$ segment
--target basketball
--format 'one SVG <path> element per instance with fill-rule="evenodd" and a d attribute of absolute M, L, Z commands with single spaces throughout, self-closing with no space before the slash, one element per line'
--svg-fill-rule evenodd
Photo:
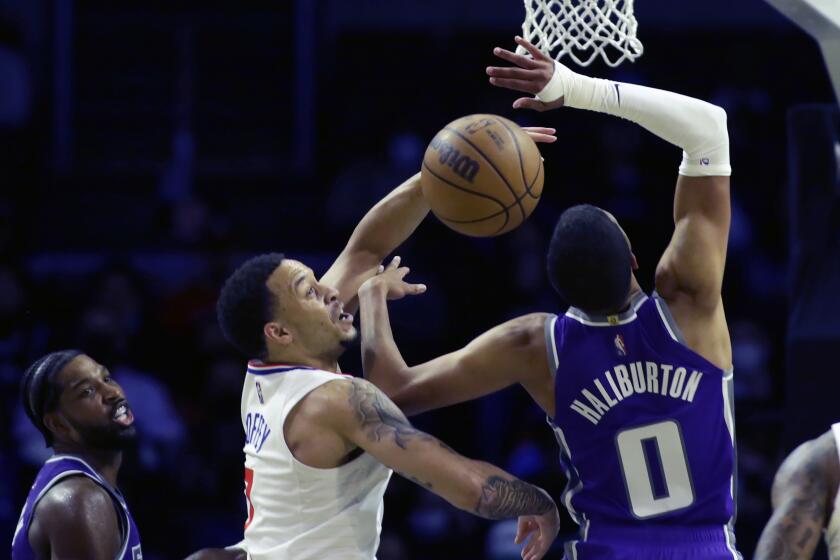
<path fill-rule="evenodd" d="M 462 117 L 448 124 L 431 141 L 425 152 L 421 174 L 422 191 L 435 215 L 445 224 L 459 233 L 477 237 L 497 236 L 512 230 L 524 222 L 539 202 L 544 180 L 542 158 L 534 141 L 514 122 L 496 115 L 478 114 Z"/>

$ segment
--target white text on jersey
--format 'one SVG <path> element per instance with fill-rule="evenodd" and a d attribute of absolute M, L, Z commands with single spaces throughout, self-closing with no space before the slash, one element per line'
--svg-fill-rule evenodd
<path fill-rule="evenodd" d="M 638 361 L 626 365 L 620 364 L 593 380 L 594 390 L 587 388 L 580 390 L 581 398 L 573 401 L 570 407 L 596 426 L 605 413 L 624 399 L 636 394 L 654 394 L 692 402 L 704 373 L 694 370 L 688 377 L 686 368 L 672 365 Z"/>

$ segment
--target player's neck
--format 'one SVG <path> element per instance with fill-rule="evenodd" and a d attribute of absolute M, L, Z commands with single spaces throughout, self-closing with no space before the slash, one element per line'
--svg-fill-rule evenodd
<path fill-rule="evenodd" d="M 601 311 L 586 311 L 595 315 L 615 315 L 623 313 L 629 309 L 637 295 L 643 292 L 643 291 L 634 274 L 631 277 L 631 286 L 626 300 L 620 307 Z"/>
<path fill-rule="evenodd" d="M 99 450 L 87 448 L 83 448 L 73 445 L 56 443 L 53 447 L 55 454 L 65 454 L 80 458 L 95 470 L 112 486 L 116 488 L 118 473 L 121 465 L 122 457 L 122 451 L 104 450 Z"/>
<path fill-rule="evenodd" d="M 631 282 L 630 291 L 628 299 L 628 305 L 636 296 L 636 295 L 642 292 L 642 289 L 636 278 L 635 274 L 631 274 Z"/>

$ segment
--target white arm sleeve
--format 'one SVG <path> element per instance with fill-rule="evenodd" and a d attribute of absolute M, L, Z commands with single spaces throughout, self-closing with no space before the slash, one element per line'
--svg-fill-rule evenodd
<path fill-rule="evenodd" d="M 555 61 L 555 70 L 550 82 L 536 96 L 544 102 L 550 102 L 565 96 L 564 105 L 570 107 L 591 110 L 621 117 L 636 123 L 665 140 L 683 149 L 683 159 L 679 169 L 680 174 L 688 176 L 727 176 L 731 174 L 726 112 L 722 108 L 700 100 L 667 91 L 637 85 L 592 78 L 576 73 Z"/>

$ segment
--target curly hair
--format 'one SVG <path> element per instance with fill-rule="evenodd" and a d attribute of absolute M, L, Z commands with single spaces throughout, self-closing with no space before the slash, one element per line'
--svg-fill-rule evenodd
<path fill-rule="evenodd" d="M 262 327 L 270 320 L 273 307 L 273 296 L 267 286 L 267 282 L 272 273 L 280 266 L 285 257 L 278 252 L 256 256 L 246 261 L 227 279 L 222 288 L 216 307 L 218 321 L 225 338 L 242 353 L 250 358 L 265 358 L 267 351 Z"/>

